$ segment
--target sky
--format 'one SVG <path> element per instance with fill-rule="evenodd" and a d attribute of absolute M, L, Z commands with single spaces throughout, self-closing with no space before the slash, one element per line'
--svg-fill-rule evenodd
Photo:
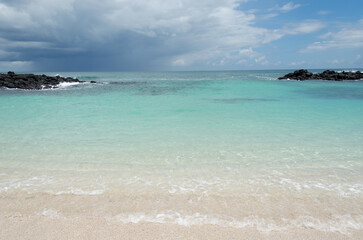
<path fill-rule="evenodd" d="M 0 0 L 0 71 L 31 71 L 35 72 L 74 71 L 169 71 L 224 70 L 294 69 L 363 68 L 363 0 L 296 0 L 292 1 L 276 0 L 101 0 Z"/>

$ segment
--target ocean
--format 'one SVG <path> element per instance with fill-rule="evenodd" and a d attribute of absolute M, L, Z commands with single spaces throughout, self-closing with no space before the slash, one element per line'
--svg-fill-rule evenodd
<path fill-rule="evenodd" d="M 268 71 L 162 72 L 108 73 L 87 72 L 83 73 L 45 73 L 49 75 L 58 74 L 98 83 L 71 84 L 52 90 L 0 90 L 0 201 L 16 199 L 12 205 L 0 204 L 0 216 L 40 216 L 52 219 L 67 219 L 97 217 L 122 223 L 163 223 L 187 226 L 212 225 L 242 229 L 251 227 L 263 232 L 309 229 L 348 235 L 353 231 L 363 231 L 363 82 L 301 81 L 276 80 L 290 71 L 286 70 Z"/>

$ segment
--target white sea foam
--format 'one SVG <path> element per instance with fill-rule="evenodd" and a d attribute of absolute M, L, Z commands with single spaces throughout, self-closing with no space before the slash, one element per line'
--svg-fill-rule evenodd
<path fill-rule="evenodd" d="M 14 178 L 16 179 L 10 179 L 6 181 L 0 182 L 0 192 L 7 192 L 13 190 L 22 190 L 30 192 L 35 192 L 40 188 L 43 186 L 49 185 L 53 182 L 53 178 L 48 176 L 36 176 L 26 179 L 20 179 Z"/>
<path fill-rule="evenodd" d="M 98 189 L 90 190 L 86 190 L 79 188 L 69 188 L 68 190 L 60 191 L 56 192 L 55 195 L 71 194 L 76 195 L 102 195 L 105 191 L 105 189 Z"/>
<path fill-rule="evenodd" d="M 260 232 L 283 231 L 296 228 L 304 229 L 309 228 L 325 232 L 338 232 L 342 234 L 349 234 L 350 230 L 363 230 L 363 216 L 353 217 L 349 214 L 340 216 L 333 216 L 331 219 L 323 220 L 309 216 L 301 216 L 295 219 L 288 219 L 284 218 L 277 222 L 276 220 L 262 218 L 254 215 L 238 219 L 223 215 L 206 215 L 198 213 L 190 215 L 185 215 L 175 211 L 169 210 L 158 213 L 152 214 L 137 213 L 131 214 L 121 214 L 111 217 L 106 217 L 107 220 L 115 220 L 126 224 L 129 223 L 139 223 L 143 222 L 154 223 L 164 223 L 175 224 L 183 226 L 212 225 L 216 225 L 222 227 L 242 228 L 251 227 L 255 228 Z"/>
<path fill-rule="evenodd" d="M 68 88 L 68 87 L 77 85 L 82 84 L 87 84 L 87 82 L 81 83 L 83 82 L 62 82 L 57 85 L 53 87 L 47 88 L 46 89 L 46 85 L 42 85 L 41 88 L 42 91 L 47 90 L 52 90 Z M 3 87 L 0 89 L 9 90 L 17 90 L 30 91 L 39 90 L 37 89 L 30 89 L 12 88 Z"/>
<path fill-rule="evenodd" d="M 61 215 L 58 211 L 51 209 L 44 209 L 44 210 L 38 213 L 37 215 L 42 216 L 49 217 L 47 218 L 54 219 L 62 219 L 64 218 L 62 214 Z"/>
<path fill-rule="evenodd" d="M 350 72 L 354 73 L 360 70 L 340 70 L 336 72 L 340 73 L 345 72 Z"/>
<path fill-rule="evenodd" d="M 67 87 L 81 84 L 83 83 L 75 82 L 62 82 L 58 84 L 57 87 L 62 88 L 67 88 Z"/>
<path fill-rule="evenodd" d="M 208 195 L 209 192 L 214 192 L 222 190 L 227 188 L 229 183 L 228 181 L 222 181 L 222 180 L 218 178 L 213 180 L 195 179 L 189 179 L 177 184 L 170 181 L 169 181 L 167 186 L 163 189 L 165 189 L 171 194 L 178 194 L 197 193 L 205 195 Z"/>
<path fill-rule="evenodd" d="M 282 185 L 288 185 L 293 187 L 293 188 L 299 192 L 300 192 L 302 188 L 301 184 L 297 182 L 290 179 L 285 178 L 281 178 L 279 183 Z"/>
<path fill-rule="evenodd" d="M 347 197 L 363 193 L 363 184 L 357 183 L 345 183 L 329 182 L 321 180 L 310 180 L 302 179 L 298 180 L 291 178 L 284 177 L 280 177 L 281 173 L 274 173 L 276 178 L 270 176 L 266 179 L 262 178 L 252 178 L 247 180 L 250 185 L 258 185 L 267 187 L 274 186 L 279 186 L 286 190 L 290 191 L 294 191 L 301 192 L 305 190 L 311 189 L 315 189 L 320 191 L 324 191 L 337 194 L 342 197 Z"/>
<path fill-rule="evenodd" d="M 257 75 L 255 76 L 259 79 L 271 81 L 272 80 L 276 80 L 276 78 L 274 78 L 266 74 L 267 75 Z M 254 75 L 251 75 L 251 77 L 254 77 Z"/>
<path fill-rule="evenodd" d="M 106 189 L 105 185 L 100 183 L 94 184 L 90 184 L 86 186 L 78 186 L 77 179 L 72 179 L 66 186 L 62 179 L 57 179 L 51 176 L 42 175 L 40 176 L 36 176 L 25 179 L 21 179 L 15 178 L 0 182 L 0 193 L 2 192 L 23 191 L 31 194 L 41 192 L 58 195 L 66 194 L 81 195 L 100 195 L 104 193 Z M 71 184 L 74 183 L 74 186 L 68 186 L 68 184 Z"/>
<path fill-rule="evenodd" d="M 237 189 L 244 189 L 243 193 L 250 191 L 254 193 L 259 187 L 279 189 L 283 191 L 295 192 L 300 194 L 311 190 L 337 195 L 341 197 L 356 197 L 363 193 L 363 184 L 359 182 L 346 182 L 330 181 L 322 179 L 315 179 L 297 178 L 287 175 L 280 171 L 271 171 L 270 176 L 256 176 L 243 179 L 231 177 L 227 178 L 219 177 L 193 178 L 188 178 L 176 179 L 171 176 L 167 176 L 160 178 L 147 178 L 139 176 L 135 176 L 128 178 L 114 179 L 109 182 L 100 181 L 94 182 L 83 181 L 82 178 L 71 178 L 66 184 L 63 178 L 57 178 L 53 176 L 45 175 L 34 176 L 27 178 L 1 174 L 2 178 L 0 182 L 0 192 L 19 191 L 25 191 L 30 193 L 45 192 L 52 194 L 97 195 L 104 194 L 109 187 L 122 187 L 131 191 L 146 192 L 153 189 L 162 192 L 174 195 L 195 194 L 202 196 L 225 194 L 231 193 L 235 194 Z"/>

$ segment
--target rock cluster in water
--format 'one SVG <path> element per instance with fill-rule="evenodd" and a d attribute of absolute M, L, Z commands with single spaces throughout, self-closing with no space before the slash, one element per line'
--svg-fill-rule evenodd
<path fill-rule="evenodd" d="M 314 74 L 310 72 L 305 69 L 302 69 L 295 71 L 292 73 L 286 74 L 285 76 L 278 78 L 279 80 L 283 79 L 302 80 L 329 80 L 333 81 L 354 80 L 359 80 L 363 79 L 363 75 L 360 71 L 352 72 L 344 72 L 346 71 L 339 72 L 328 70 L 325 71 L 321 73 Z"/>
<path fill-rule="evenodd" d="M 13 88 L 22 89 L 35 90 L 46 89 L 57 88 L 60 83 L 80 83 L 84 82 L 77 79 L 68 77 L 52 76 L 41 75 L 27 74 L 16 74 L 13 72 L 9 72 L 6 74 L 0 74 L 0 88 Z"/>

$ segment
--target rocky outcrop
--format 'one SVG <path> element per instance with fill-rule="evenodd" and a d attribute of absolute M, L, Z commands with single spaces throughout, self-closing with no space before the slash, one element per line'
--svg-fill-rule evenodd
<path fill-rule="evenodd" d="M 346 71 L 339 72 L 328 70 L 325 71 L 321 73 L 314 74 L 310 72 L 305 69 L 302 69 L 295 71 L 292 73 L 287 74 L 284 76 L 277 79 L 282 80 L 282 79 L 301 80 L 329 80 L 333 81 L 354 80 L 363 80 L 363 75 L 360 71 L 352 72 L 344 72 Z"/>
<path fill-rule="evenodd" d="M 0 88 L 14 88 L 21 89 L 36 90 L 56 88 L 58 87 L 60 83 L 80 83 L 84 82 L 77 79 L 68 77 L 52 76 L 41 75 L 27 74 L 16 74 L 13 72 L 9 72 L 6 74 L 0 74 Z"/>

